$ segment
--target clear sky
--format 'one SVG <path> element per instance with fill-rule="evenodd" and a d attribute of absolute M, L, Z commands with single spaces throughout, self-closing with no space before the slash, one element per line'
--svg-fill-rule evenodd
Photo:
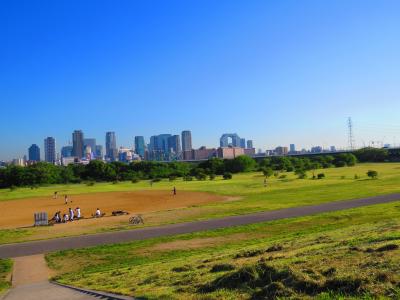
<path fill-rule="evenodd" d="M 335 1 L 257 1 L 209 0 L 193 1 L 92 1 L 84 0 L 30 1 L 6 0 L 0 2 L 0 160 L 26 155 L 29 145 L 36 142 L 42 149 L 45 136 L 55 136 L 58 148 L 67 144 L 74 129 L 82 129 L 86 137 L 94 137 L 103 145 L 106 131 L 116 131 L 118 146 L 132 146 L 134 135 L 144 135 L 147 141 L 151 135 L 162 133 L 179 133 L 186 128 L 192 130 L 194 146 L 217 146 L 220 135 L 225 132 L 236 132 L 242 137 L 253 139 L 256 147 L 266 149 L 293 143 L 298 147 L 347 145 L 347 116 L 353 117 L 356 144 L 368 143 L 372 140 L 400 143 L 400 1 L 339 0 Z"/>

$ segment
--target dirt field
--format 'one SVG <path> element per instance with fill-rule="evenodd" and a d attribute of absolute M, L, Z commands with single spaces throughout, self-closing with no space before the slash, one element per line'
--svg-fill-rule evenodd
<path fill-rule="evenodd" d="M 33 225 L 33 212 L 48 212 L 50 219 L 58 209 L 63 213 L 67 213 L 69 208 L 73 208 L 80 207 L 82 215 L 86 218 L 90 217 L 95 211 L 97 207 L 108 216 L 110 216 L 113 210 L 125 210 L 133 214 L 181 208 L 196 205 L 225 200 L 225 197 L 206 193 L 194 192 L 186 192 L 180 191 L 174 196 L 171 191 L 159 191 L 152 191 L 117 192 L 84 194 L 68 196 L 70 202 L 65 206 L 64 199 L 64 195 L 59 195 L 57 200 L 50 197 L 40 197 L 27 199 L 4 201 L 0 202 L 0 228 L 14 228 Z M 79 227 L 101 222 L 103 224 L 129 218 L 127 216 L 122 216 L 118 217 L 105 217 L 100 219 L 86 219 L 66 224 L 58 224 L 57 226 Z"/>

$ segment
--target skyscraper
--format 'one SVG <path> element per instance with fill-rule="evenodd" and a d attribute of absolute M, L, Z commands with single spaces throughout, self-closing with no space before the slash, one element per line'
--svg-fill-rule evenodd
<path fill-rule="evenodd" d="M 73 147 L 71 146 L 65 146 L 61 148 L 61 157 L 63 158 L 68 157 L 72 157 Z"/>
<path fill-rule="evenodd" d="M 103 159 L 103 146 L 101 145 L 96 145 L 95 148 L 95 157 L 98 159 Z"/>
<path fill-rule="evenodd" d="M 55 140 L 53 137 L 47 137 L 44 141 L 44 145 L 45 161 L 51 163 L 55 163 L 56 159 Z"/>
<path fill-rule="evenodd" d="M 293 153 L 297 152 L 296 151 L 296 149 L 295 144 L 290 144 L 290 151 L 288 152 Z"/>
<path fill-rule="evenodd" d="M 114 161 L 117 159 L 118 153 L 117 147 L 116 144 L 116 139 L 115 132 L 106 132 L 106 158 L 112 161 Z"/>
<path fill-rule="evenodd" d="M 91 155 L 92 153 L 95 157 L 96 145 L 96 139 L 92 138 L 85 138 L 84 141 L 84 149 L 85 149 L 89 146 L 91 149 Z"/>
<path fill-rule="evenodd" d="M 29 147 L 28 152 L 29 161 L 40 161 L 40 148 L 35 144 L 33 144 Z"/>
<path fill-rule="evenodd" d="M 135 150 L 136 154 L 140 155 L 142 159 L 143 157 L 144 159 L 145 151 L 145 146 L 144 137 L 142 136 L 135 136 Z"/>
<path fill-rule="evenodd" d="M 76 130 L 72 133 L 73 147 L 72 155 L 78 158 L 82 158 L 84 155 L 84 136 L 82 131 L 80 130 Z"/>
<path fill-rule="evenodd" d="M 254 148 L 253 145 L 253 141 L 251 140 L 247 140 L 247 148 L 250 149 Z"/>
<path fill-rule="evenodd" d="M 182 151 L 191 151 L 192 149 L 192 140 L 191 131 L 187 130 L 186 131 L 182 131 L 181 135 L 182 137 Z"/>
<path fill-rule="evenodd" d="M 179 135 L 173 135 L 168 138 L 168 152 L 172 152 L 176 153 L 176 154 L 181 152 L 180 137 Z"/>
<path fill-rule="evenodd" d="M 246 142 L 245 138 L 240 138 L 240 147 L 242 148 L 246 148 Z"/>

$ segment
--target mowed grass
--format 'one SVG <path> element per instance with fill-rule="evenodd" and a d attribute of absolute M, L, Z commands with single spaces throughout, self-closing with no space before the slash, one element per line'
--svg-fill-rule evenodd
<path fill-rule="evenodd" d="M 12 261 L 11 259 L 0 259 L 0 295 L 11 286 L 11 285 L 10 278 L 11 280 Z"/>
<path fill-rule="evenodd" d="M 277 298 L 310 299 L 400 299 L 400 203 L 396 202 L 337 212 L 277 221 L 154 239 L 144 241 L 51 253 L 46 256 L 49 266 L 59 273 L 55 278 L 58 282 L 94 289 L 130 295 L 145 299 L 273 299 Z"/>
<path fill-rule="evenodd" d="M 267 188 L 263 183 L 264 178 L 260 172 L 254 173 L 235 174 L 233 180 L 224 180 L 220 177 L 213 181 L 196 181 L 186 182 L 179 179 L 173 182 L 165 181 L 154 183 L 152 188 L 147 180 L 138 183 L 122 182 L 116 184 L 108 183 L 97 183 L 93 186 L 88 186 L 84 184 L 74 185 L 57 185 L 33 189 L 25 188 L 13 190 L 0 190 L 0 201 L 18 201 L 18 198 L 23 198 L 35 196 L 46 196 L 51 197 L 56 189 L 61 194 L 96 193 L 118 191 L 130 191 L 147 189 L 172 191 L 173 186 L 177 187 L 178 193 L 183 190 L 208 192 L 222 195 L 231 196 L 231 200 L 183 208 L 161 211 L 156 211 L 144 214 L 145 226 L 151 226 L 208 219 L 233 215 L 238 215 L 297 206 L 310 205 L 326 202 L 351 199 L 400 192 L 400 163 L 379 163 L 374 164 L 359 164 L 353 167 L 324 169 L 315 171 L 315 174 L 325 173 L 326 178 L 321 180 L 303 179 L 298 179 L 293 172 L 278 174 L 287 176 L 284 178 L 269 178 Z M 134 228 L 125 222 L 120 222 L 110 225 L 87 228 L 83 227 L 72 232 L 64 231 L 60 233 L 51 228 L 31 228 L 7 230 L 0 230 L 0 243 L 19 242 L 23 241 L 58 237 L 130 229 Z M 375 180 L 369 179 L 365 174 L 370 169 L 378 171 L 379 177 Z M 312 172 L 307 172 L 311 178 Z M 360 178 L 355 180 L 355 174 Z"/>

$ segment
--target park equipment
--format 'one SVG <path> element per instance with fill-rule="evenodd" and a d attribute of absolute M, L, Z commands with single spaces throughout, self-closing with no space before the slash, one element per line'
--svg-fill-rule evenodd
<path fill-rule="evenodd" d="M 49 225 L 48 220 L 48 216 L 47 212 L 37 212 L 39 213 L 34 213 L 34 226 L 45 226 Z"/>

